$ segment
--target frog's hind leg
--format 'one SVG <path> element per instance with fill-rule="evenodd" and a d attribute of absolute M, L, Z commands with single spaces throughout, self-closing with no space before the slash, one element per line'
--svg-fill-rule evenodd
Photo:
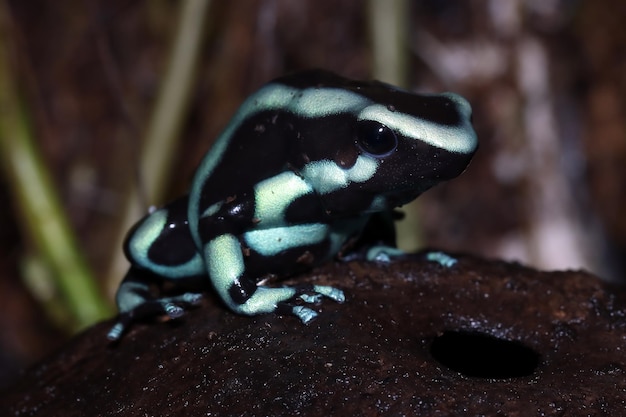
<path fill-rule="evenodd" d="M 192 292 L 187 292 L 177 295 L 165 297 L 157 297 L 152 294 L 151 287 L 155 281 L 159 281 L 158 277 L 148 271 L 135 267 L 131 267 L 120 286 L 116 295 L 116 301 L 119 311 L 118 319 L 107 335 L 108 339 L 112 341 L 118 340 L 133 322 L 164 314 L 173 319 L 183 315 L 185 308 L 198 304 L 202 297 L 202 293 Z"/>
<path fill-rule="evenodd" d="M 330 298 L 338 302 L 343 302 L 345 298 L 341 290 L 326 286 L 273 287 L 258 286 L 255 279 L 246 275 L 244 260 L 240 242 L 234 235 L 224 234 L 212 240 L 205 246 L 204 255 L 209 275 L 217 293 L 227 306 L 234 312 L 245 315 L 254 315 L 275 312 L 282 314 L 294 314 L 306 324 L 318 314 L 308 307 L 295 304 L 298 297 L 306 303 L 316 303 L 323 297 Z"/>

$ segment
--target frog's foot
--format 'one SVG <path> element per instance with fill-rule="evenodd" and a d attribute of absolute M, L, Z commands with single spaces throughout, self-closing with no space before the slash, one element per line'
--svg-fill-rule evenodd
<path fill-rule="evenodd" d="M 299 298 L 308 303 L 319 303 L 324 296 L 335 301 L 342 304 L 345 300 L 345 296 L 342 290 L 329 286 L 314 285 L 309 289 L 302 289 L 303 293 L 299 294 Z"/>
<path fill-rule="evenodd" d="M 254 293 L 242 304 L 236 306 L 232 309 L 239 313 L 247 315 L 254 315 L 272 312 L 294 315 L 300 319 L 304 324 L 308 323 L 319 314 L 312 309 L 302 305 L 296 305 L 294 300 L 299 299 L 309 304 L 319 303 L 325 297 L 340 303 L 345 302 L 345 296 L 342 290 L 328 286 L 315 285 L 311 286 L 270 288 L 266 287 L 257 287 Z"/>
<path fill-rule="evenodd" d="M 382 245 L 373 246 L 367 250 L 366 258 L 368 261 L 372 261 L 384 263 L 389 263 L 394 258 L 402 256 L 406 254 L 405 252 L 400 249 L 394 247 Z"/>
<path fill-rule="evenodd" d="M 298 289 L 299 294 L 298 298 L 309 304 L 316 304 L 321 302 L 324 297 L 331 299 L 339 303 L 343 303 L 345 300 L 345 295 L 342 290 L 329 286 L 314 285 L 310 287 L 303 287 Z M 300 319 L 303 324 L 307 324 L 317 317 L 318 313 L 312 309 L 308 307 L 300 305 L 295 305 L 288 303 L 283 303 L 280 309 L 287 313 L 294 315 Z"/>
<path fill-rule="evenodd" d="M 154 299 L 138 299 L 137 295 L 132 299 L 134 306 L 130 307 L 130 300 L 126 303 L 124 298 L 118 298 L 118 303 L 120 306 L 120 312 L 118 320 L 107 334 L 108 340 L 113 341 L 119 340 L 126 330 L 135 322 L 144 319 L 161 315 L 166 315 L 171 319 L 175 319 L 181 317 L 184 313 L 186 309 L 199 304 L 202 298 L 202 293 L 197 293 L 189 292 L 179 295 Z"/>
<path fill-rule="evenodd" d="M 457 263 L 457 259 L 443 252 L 437 251 L 432 252 L 428 252 L 426 255 L 426 259 L 429 261 L 438 263 L 442 266 L 448 268 L 453 266 Z"/>

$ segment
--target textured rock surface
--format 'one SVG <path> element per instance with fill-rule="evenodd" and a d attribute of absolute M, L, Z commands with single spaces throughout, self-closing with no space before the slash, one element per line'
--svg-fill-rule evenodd
<path fill-rule="evenodd" d="M 251 318 L 235 316 L 210 299 L 177 322 L 158 322 L 136 325 L 118 344 L 108 345 L 105 335 L 111 323 L 102 323 L 81 334 L 59 352 L 24 374 L 18 383 L 0 396 L 0 408 L 6 416 L 158 415 L 163 416 L 372 415 L 569 415 L 620 415 L 626 407 L 626 295 L 623 289 L 608 288 L 593 276 L 580 272 L 540 272 L 517 265 L 462 256 L 453 268 L 445 268 L 416 255 L 389 265 L 356 262 L 330 264 L 298 278 L 298 282 L 330 283 L 346 290 L 347 303 L 340 305 L 327 300 L 317 307 L 322 314 L 306 327 L 294 318 L 269 315 Z"/>

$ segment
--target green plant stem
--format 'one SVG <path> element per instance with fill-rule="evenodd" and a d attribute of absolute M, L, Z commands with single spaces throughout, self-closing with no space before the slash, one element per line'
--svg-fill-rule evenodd
<path fill-rule="evenodd" d="M 158 97 L 146 130 L 139 163 L 139 175 L 140 185 L 131 184 L 127 193 L 127 202 L 114 245 L 119 249 L 113 259 L 107 275 L 107 282 L 111 292 L 115 289 L 127 270 L 128 264 L 122 254 L 121 247 L 127 231 L 145 212 L 146 207 L 141 207 L 142 200 L 137 195 L 143 195 L 150 204 L 160 203 L 163 197 L 163 190 L 168 183 L 172 170 L 173 154 L 175 150 L 184 117 L 187 113 L 202 39 L 207 29 L 206 20 L 210 0 L 186 0 L 182 2 L 177 29 L 171 49 L 168 63 Z"/>
<path fill-rule="evenodd" d="M 408 29 L 408 2 L 404 0 L 368 0 L 368 14 L 372 52 L 372 76 L 379 80 L 403 87 L 407 87 L 407 56 L 408 46 L 407 41 L 409 34 Z M 403 207 L 406 216 L 399 223 L 397 241 L 398 247 L 406 251 L 414 251 L 423 246 L 423 232 L 419 216 L 419 202 L 415 201 Z"/>
<path fill-rule="evenodd" d="M 368 0 L 368 14 L 372 55 L 372 75 L 376 78 L 395 85 L 406 86 L 407 82 L 407 65 L 408 7 L 407 0 Z"/>
<path fill-rule="evenodd" d="M 19 93 L 17 73 L 11 63 L 15 63 L 10 35 L 9 17 L 6 2 L 0 2 L 0 156 L 13 197 L 12 197 L 24 233 L 51 270 L 57 287 L 76 322 L 70 324 L 74 329 L 82 328 L 111 314 L 109 306 L 105 303 L 79 249 L 74 235 L 60 203 L 51 178 L 33 138 L 25 105 L 22 104 Z"/>

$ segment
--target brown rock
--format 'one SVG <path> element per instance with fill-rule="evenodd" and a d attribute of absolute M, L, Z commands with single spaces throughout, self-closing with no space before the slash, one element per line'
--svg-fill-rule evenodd
<path fill-rule="evenodd" d="M 553 416 L 622 415 L 626 407 L 626 294 L 623 289 L 609 288 L 592 275 L 582 272 L 540 272 L 514 264 L 488 261 L 462 255 L 456 265 L 448 269 L 417 255 L 387 265 L 359 262 L 329 264 L 297 278 L 297 282 L 327 283 L 344 289 L 348 300 L 342 305 L 327 301 L 316 307 L 322 314 L 305 327 L 296 318 L 268 315 L 250 318 L 233 315 L 211 299 L 176 322 L 137 324 L 118 344 L 108 344 L 105 337 L 111 323 L 101 323 L 73 339 L 62 351 L 25 373 L 18 383 L 0 396 L 0 408 L 6 416 L 81 416 L 92 415 L 141 416 L 280 416 L 471 415 L 510 416 L 538 415 Z"/>

